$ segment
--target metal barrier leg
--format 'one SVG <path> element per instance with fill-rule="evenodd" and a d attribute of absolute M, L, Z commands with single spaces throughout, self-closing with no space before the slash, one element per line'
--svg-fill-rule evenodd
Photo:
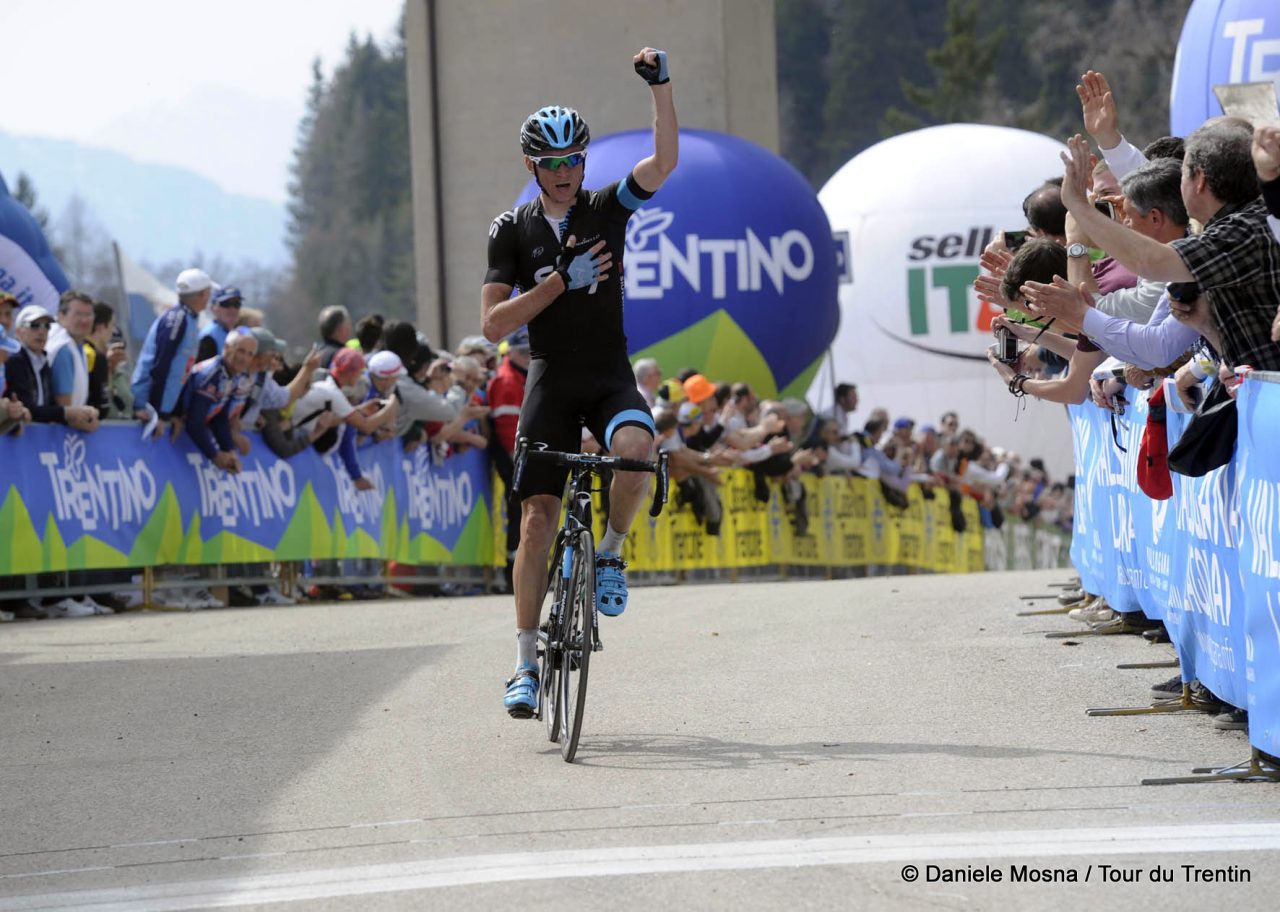
<path fill-rule="evenodd" d="M 1198 768 L 1192 771 L 1200 775 L 1145 779 L 1141 780 L 1141 785 L 1159 785 L 1192 784 L 1219 782 L 1280 782 L 1280 767 L 1275 763 L 1274 758 L 1269 758 L 1256 748 L 1252 748 L 1250 758 L 1246 761 L 1226 768 Z"/>
<path fill-rule="evenodd" d="M 1123 716 L 1187 712 L 1218 713 L 1220 704 L 1216 703 L 1206 703 L 1193 699 L 1189 684 L 1184 683 L 1182 697 L 1157 702 L 1148 707 L 1114 708 L 1091 708 L 1086 710 L 1087 716 Z"/>

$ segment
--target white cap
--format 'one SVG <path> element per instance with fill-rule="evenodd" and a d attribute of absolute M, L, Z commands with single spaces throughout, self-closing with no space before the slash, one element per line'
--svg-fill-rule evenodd
<path fill-rule="evenodd" d="M 375 353 L 368 361 L 368 369 L 371 376 L 378 379 L 388 379 L 403 376 L 407 373 L 399 356 L 391 351 L 384 350 Z"/>
<path fill-rule="evenodd" d="M 41 320 L 47 319 L 54 322 L 54 316 L 42 306 L 35 304 L 27 304 L 18 313 L 15 319 L 15 326 L 18 327 L 26 328 Z"/>
<path fill-rule="evenodd" d="M 199 268 L 190 268 L 182 271 L 178 276 L 175 285 L 178 294 L 186 294 L 195 293 L 212 288 L 214 284 L 208 274 Z"/>

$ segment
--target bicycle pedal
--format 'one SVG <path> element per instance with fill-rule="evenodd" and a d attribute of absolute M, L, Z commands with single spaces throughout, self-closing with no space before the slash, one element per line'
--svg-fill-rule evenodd
<path fill-rule="evenodd" d="M 592 652 L 598 652 L 604 650 L 604 645 L 602 641 L 597 637 L 594 642 L 592 648 Z"/>

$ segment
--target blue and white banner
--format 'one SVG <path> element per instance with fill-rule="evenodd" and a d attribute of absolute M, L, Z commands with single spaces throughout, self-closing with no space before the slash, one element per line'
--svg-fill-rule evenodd
<path fill-rule="evenodd" d="M 1243 384 L 1238 397 L 1239 437 L 1237 450 L 1240 520 L 1239 574 L 1243 584 L 1245 645 L 1244 662 L 1250 742 L 1273 756 L 1280 756 L 1280 571 L 1280 459 L 1275 448 L 1280 421 L 1280 385 L 1252 377 Z"/>
<path fill-rule="evenodd" d="M 1112 432 L 1110 415 L 1090 404 L 1070 407 L 1077 460 L 1076 509 L 1071 555 L 1087 591 L 1102 594 L 1117 611 L 1141 610 L 1149 617 L 1164 620 L 1179 656 L 1183 681 L 1199 680 L 1221 700 L 1250 710 L 1250 742 L 1272 755 L 1280 754 L 1280 457 L 1273 446 L 1280 423 L 1280 384 L 1255 374 L 1241 387 L 1238 402 L 1240 432 L 1234 460 L 1200 478 L 1172 474 L 1173 497 L 1153 502 L 1137 485 L 1136 467 L 1147 413 L 1145 393 Z M 1168 410 L 1166 431 L 1172 447 L 1192 417 Z"/>
<path fill-rule="evenodd" d="M 38 304 L 53 314 L 57 312 L 59 295 L 69 287 L 69 283 L 55 259 L 40 227 L 33 215 L 11 195 L 4 179 L 0 175 L 0 290 L 16 295 L 21 305 Z"/>

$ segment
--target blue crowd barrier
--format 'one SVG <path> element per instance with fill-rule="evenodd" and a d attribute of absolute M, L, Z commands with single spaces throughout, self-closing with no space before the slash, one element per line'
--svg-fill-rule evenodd
<path fill-rule="evenodd" d="M 137 423 L 107 425 L 88 435 L 59 426 L 33 425 L 21 436 L 0 439 L 0 575 L 103 568 L 340 558 L 383 558 L 409 563 L 489 565 L 493 554 L 491 474 L 485 453 L 472 451 L 433 463 L 429 446 L 405 453 L 399 439 L 360 447 L 357 457 L 373 489 L 357 490 L 337 454 L 321 455 L 311 448 L 286 460 L 278 458 L 253 432 L 247 435 L 253 444 L 239 474 L 224 473 L 194 448 L 189 439 L 142 441 Z"/>
<path fill-rule="evenodd" d="M 1280 526 L 1280 452 L 1274 445 L 1280 425 L 1280 377 L 1254 374 L 1241 386 L 1238 398 L 1239 438 L 1232 462 L 1199 478 L 1172 473 L 1173 497 L 1155 502 L 1137 486 L 1137 468 L 1148 412 L 1145 392 L 1113 426 L 1111 415 L 1090 403 L 1070 407 L 1077 474 L 1071 555 L 1086 590 L 1103 596 L 1116 611 L 1137 612 L 1165 623 L 1178 654 L 1183 681 L 1199 680 L 1220 699 L 1249 711 L 1249 742 L 1270 755 L 1280 755 Z M 1191 416 L 1167 411 L 1166 431 L 1170 447 L 1179 439 Z"/>

